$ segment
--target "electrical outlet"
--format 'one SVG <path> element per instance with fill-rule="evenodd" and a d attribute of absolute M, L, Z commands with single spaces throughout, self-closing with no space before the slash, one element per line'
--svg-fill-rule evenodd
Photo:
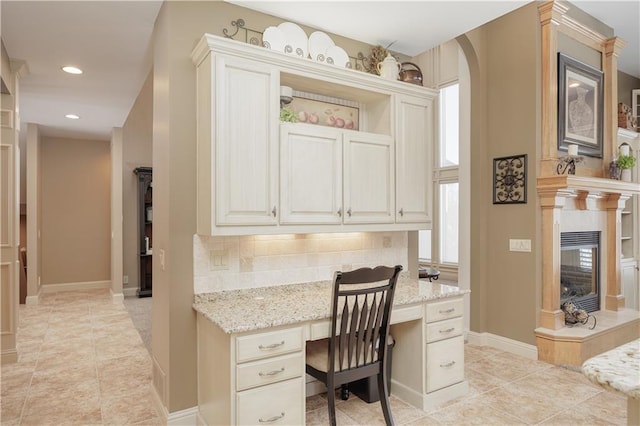
<path fill-rule="evenodd" d="M 129 279 L 128 275 L 124 275 L 123 278 L 123 284 L 127 284 L 129 283 Z"/>
<path fill-rule="evenodd" d="M 531 252 L 531 240 L 529 239 L 510 239 L 509 242 L 509 249 L 510 251 L 519 252 Z"/>
<path fill-rule="evenodd" d="M 391 248 L 392 244 L 391 237 L 386 236 L 384 237 L 383 238 L 383 248 Z"/>

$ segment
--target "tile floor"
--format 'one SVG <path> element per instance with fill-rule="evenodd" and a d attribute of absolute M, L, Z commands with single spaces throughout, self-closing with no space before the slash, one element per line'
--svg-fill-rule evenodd
<path fill-rule="evenodd" d="M 38 305 L 20 305 L 17 341 L 19 362 L 1 366 L 1 425 L 90 425 L 159 424 L 158 418 L 151 399 L 151 358 L 122 303 L 113 304 L 108 289 L 64 292 L 43 295 Z"/>
<path fill-rule="evenodd" d="M 154 425 L 161 423 L 153 407 L 151 396 L 151 359 L 123 304 L 112 304 L 107 290 L 89 290 L 44 295 L 39 306 L 21 306 L 18 336 L 19 362 L 1 366 L 1 425 L 123 425 L 127 424 Z M 579 372 L 520 357 L 491 348 L 465 345 L 466 377 L 470 385 L 470 394 L 426 413 L 412 407 L 395 397 L 391 398 L 392 412 L 398 425 L 476 424 L 483 425 L 626 425 L 626 399 L 591 384 Z M 379 403 L 368 404 L 354 396 L 347 401 L 337 401 L 338 425 L 369 425 L 384 424 Z M 326 394 L 307 398 L 306 421 L 308 425 L 327 425 Z"/>

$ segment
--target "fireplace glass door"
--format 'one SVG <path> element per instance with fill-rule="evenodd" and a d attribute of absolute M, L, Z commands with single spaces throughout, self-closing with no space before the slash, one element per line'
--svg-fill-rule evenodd
<path fill-rule="evenodd" d="M 571 300 L 588 312 L 598 311 L 600 306 L 598 294 L 599 288 L 599 250 L 600 232 L 570 232 L 561 234 L 561 280 L 560 293 L 561 303 Z"/>

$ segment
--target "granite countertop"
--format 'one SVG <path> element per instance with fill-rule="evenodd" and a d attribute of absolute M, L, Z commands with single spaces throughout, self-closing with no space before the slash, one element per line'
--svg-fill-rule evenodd
<path fill-rule="evenodd" d="M 631 398 L 640 400 L 640 339 L 631 342 L 589 359 L 583 364 L 582 369 L 585 376 L 591 381 L 607 389 L 619 392 Z"/>
<path fill-rule="evenodd" d="M 328 280 L 315 282 L 274 286 L 200 294 L 195 295 L 193 308 L 228 334 L 268 328 L 277 326 L 330 318 L 331 293 L 333 282 Z M 399 306 L 462 295 L 471 292 L 452 285 L 413 279 L 401 275 L 397 281 L 394 299 L 394 306 Z"/>

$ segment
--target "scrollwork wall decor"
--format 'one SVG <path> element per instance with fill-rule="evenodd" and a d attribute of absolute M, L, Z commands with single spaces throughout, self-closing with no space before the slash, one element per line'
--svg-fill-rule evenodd
<path fill-rule="evenodd" d="M 245 27 L 245 21 L 241 18 L 231 22 L 231 26 L 236 28 L 234 33 L 230 34 L 228 28 L 223 28 L 222 32 L 225 38 L 233 39 L 238 34 L 240 30 L 244 30 L 244 42 L 249 44 L 258 46 L 262 46 L 262 32 L 252 29 Z"/>
<path fill-rule="evenodd" d="M 526 180 L 527 164 L 527 154 L 496 158 L 493 161 L 493 171 L 494 175 L 493 184 L 493 204 L 514 204 L 527 202 Z"/>

